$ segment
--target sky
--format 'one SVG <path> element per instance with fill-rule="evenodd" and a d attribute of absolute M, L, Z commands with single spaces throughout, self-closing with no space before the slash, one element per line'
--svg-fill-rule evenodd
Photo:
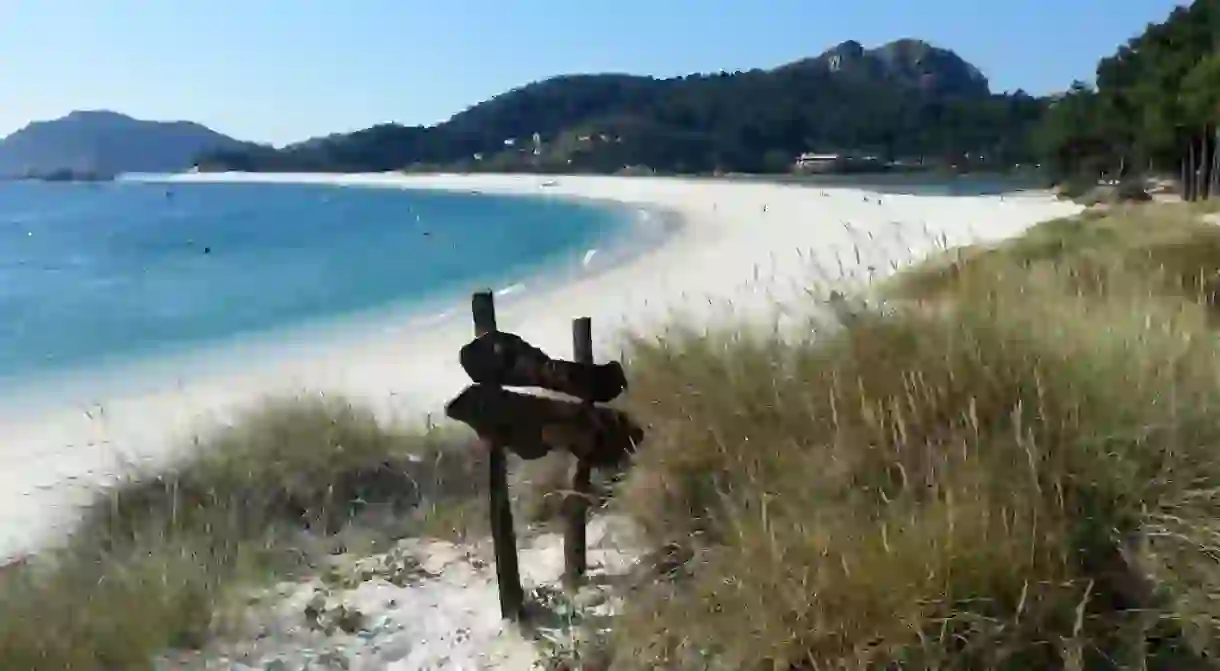
<path fill-rule="evenodd" d="M 985 72 L 995 91 L 1021 88 L 1035 95 L 1065 89 L 1075 79 L 1091 81 L 1097 62 L 1152 21 L 1162 21 L 1179 1 L 1159 0 L 597 0 L 0 0 L 0 136 L 36 120 L 55 118 L 77 109 L 109 109 L 145 119 L 197 121 L 240 139 L 280 144 L 387 122 L 430 125 L 505 90 L 557 74 L 615 72 L 669 76 L 699 72 L 766 68 L 816 54 L 851 38 L 869 47 L 910 36 L 953 50 Z"/>

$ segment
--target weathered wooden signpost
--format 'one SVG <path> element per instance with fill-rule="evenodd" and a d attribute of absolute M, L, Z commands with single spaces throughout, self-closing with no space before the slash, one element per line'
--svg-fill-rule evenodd
<path fill-rule="evenodd" d="M 566 519 L 564 544 L 565 562 L 564 584 L 570 591 L 578 588 L 585 575 L 587 567 L 587 512 L 591 495 L 591 466 L 588 460 L 577 457 L 572 480 L 572 491 L 566 495 L 563 506 Z M 572 326 L 574 359 L 577 364 L 593 365 L 591 318 L 583 317 L 574 320 Z"/>
<path fill-rule="evenodd" d="M 586 572 L 586 521 L 590 495 L 592 467 L 617 465 L 631 455 L 643 438 L 643 431 L 624 413 L 594 404 L 613 400 L 627 388 L 621 363 L 593 364 L 590 319 L 582 318 L 573 321 L 574 362 L 554 359 L 514 334 L 497 331 L 493 294 L 481 291 L 471 299 L 476 338 L 461 349 L 459 362 L 473 383 L 446 405 L 446 415 L 473 428 L 489 453 L 489 501 L 502 617 L 520 620 L 524 598 L 518 570 L 516 544 L 507 485 L 506 449 L 526 459 L 538 459 L 554 449 L 566 449 L 577 458 L 572 488 L 565 501 L 565 585 L 576 587 Z M 503 387 L 535 387 L 575 397 L 577 401 L 529 395 L 507 390 Z"/>
<path fill-rule="evenodd" d="M 504 618 L 515 620 L 519 619 L 524 599 L 524 593 L 520 582 L 515 533 L 507 480 L 507 457 L 504 444 L 493 435 L 479 435 L 489 453 L 489 508 L 501 613 Z M 476 339 L 497 331 L 493 294 L 487 292 L 475 294 L 472 299 L 472 313 Z"/>

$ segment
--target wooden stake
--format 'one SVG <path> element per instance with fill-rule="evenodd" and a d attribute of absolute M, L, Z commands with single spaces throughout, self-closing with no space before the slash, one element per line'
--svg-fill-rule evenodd
<path fill-rule="evenodd" d="M 591 490 L 591 467 L 585 459 L 577 459 L 572 482 L 572 491 L 564 502 L 566 522 L 564 543 L 565 563 L 564 584 L 571 591 L 579 587 L 587 572 L 587 519 Z M 591 319 L 587 317 L 572 320 L 574 360 L 577 363 L 593 364 L 591 327 Z"/>
<path fill-rule="evenodd" d="M 487 437 L 479 436 L 489 453 L 489 506 L 501 613 L 503 618 L 517 621 L 521 618 L 524 599 L 524 594 L 519 575 L 517 548 L 507 481 L 506 448 Z M 476 337 L 497 331 L 493 293 L 489 292 L 475 293 L 472 298 L 472 313 Z"/>

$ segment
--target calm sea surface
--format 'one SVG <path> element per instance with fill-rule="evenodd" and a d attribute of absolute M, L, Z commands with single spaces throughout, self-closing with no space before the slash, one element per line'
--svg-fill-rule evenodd
<path fill-rule="evenodd" d="M 151 184 L 118 182 L 103 184 L 0 183 L 0 378 L 65 370 L 82 365 L 109 363 L 387 306 L 408 306 L 426 299 L 463 293 L 479 286 L 501 287 L 565 257 L 576 258 L 622 228 L 629 218 L 625 211 L 557 200 L 329 186 L 230 184 Z"/>

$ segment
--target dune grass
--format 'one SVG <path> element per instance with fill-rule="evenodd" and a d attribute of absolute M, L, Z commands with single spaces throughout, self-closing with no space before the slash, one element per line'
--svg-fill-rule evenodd
<path fill-rule="evenodd" d="M 386 520 L 438 527 L 447 503 L 475 500 L 484 480 L 477 453 L 468 452 L 464 435 L 432 430 L 397 429 L 379 424 L 371 414 L 339 399 L 315 397 L 269 401 L 233 424 L 201 439 L 190 459 L 169 473 L 137 474 L 99 495 L 65 548 L 41 556 L 0 580 L 0 669 L 150 669 L 155 655 L 168 648 L 196 648 L 225 624 L 219 620 L 229 606 L 239 607 L 240 587 L 293 573 L 316 547 L 309 545 L 363 522 L 388 533 L 405 534 L 410 528 L 385 529 Z"/>
<path fill-rule="evenodd" d="M 619 628 L 620 654 L 646 668 L 747 668 L 1105 668 L 1104 659 L 1124 667 L 1184 668 L 1218 651 L 1220 505 L 1219 349 L 1212 342 L 1202 310 L 1192 303 L 1088 298 L 1041 284 L 1003 289 L 944 311 L 904 311 L 870 318 L 806 344 L 722 336 L 678 336 L 641 347 L 636 351 L 634 406 L 654 430 L 617 499 L 655 545 L 682 544 L 692 557 L 679 577 L 645 587 L 630 599 Z"/>
<path fill-rule="evenodd" d="M 801 341 L 772 339 L 728 329 L 718 333 L 673 333 L 637 343 L 632 359 L 631 409 L 651 427 L 648 440 L 613 504 L 636 520 L 652 547 L 680 547 L 688 560 L 668 577 L 637 588 L 618 622 L 616 660 L 621 668 L 762 669 L 1170 669 L 1215 668 L 1220 642 L 1220 356 L 1207 300 L 1196 300 L 1186 277 L 1215 273 L 1220 237 L 1179 210 L 1144 209 L 1044 225 L 994 250 L 962 250 L 960 268 L 947 273 L 942 265 L 911 269 L 888 286 L 892 293 L 938 299 L 937 310 L 912 302 Z M 1078 271 L 1087 263 L 1093 270 L 1090 286 Z"/>
<path fill-rule="evenodd" d="M 893 278 L 883 287 L 892 297 L 934 301 L 972 290 L 975 285 L 984 290 L 1010 277 L 1019 283 L 1026 273 L 1052 269 L 1065 273 L 1080 291 L 1101 292 L 1116 283 L 1133 278 L 1149 289 L 1217 303 L 1220 283 L 1220 227 L 1202 217 L 1215 206 L 1211 204 L 1147 204 L 1120 206 L 1110 211 L 1089 211 L 1079 216 L 1051 220 L 1033 227 L 1023 235 L 993 246 L 969 246 L 952 250 Z"/>

